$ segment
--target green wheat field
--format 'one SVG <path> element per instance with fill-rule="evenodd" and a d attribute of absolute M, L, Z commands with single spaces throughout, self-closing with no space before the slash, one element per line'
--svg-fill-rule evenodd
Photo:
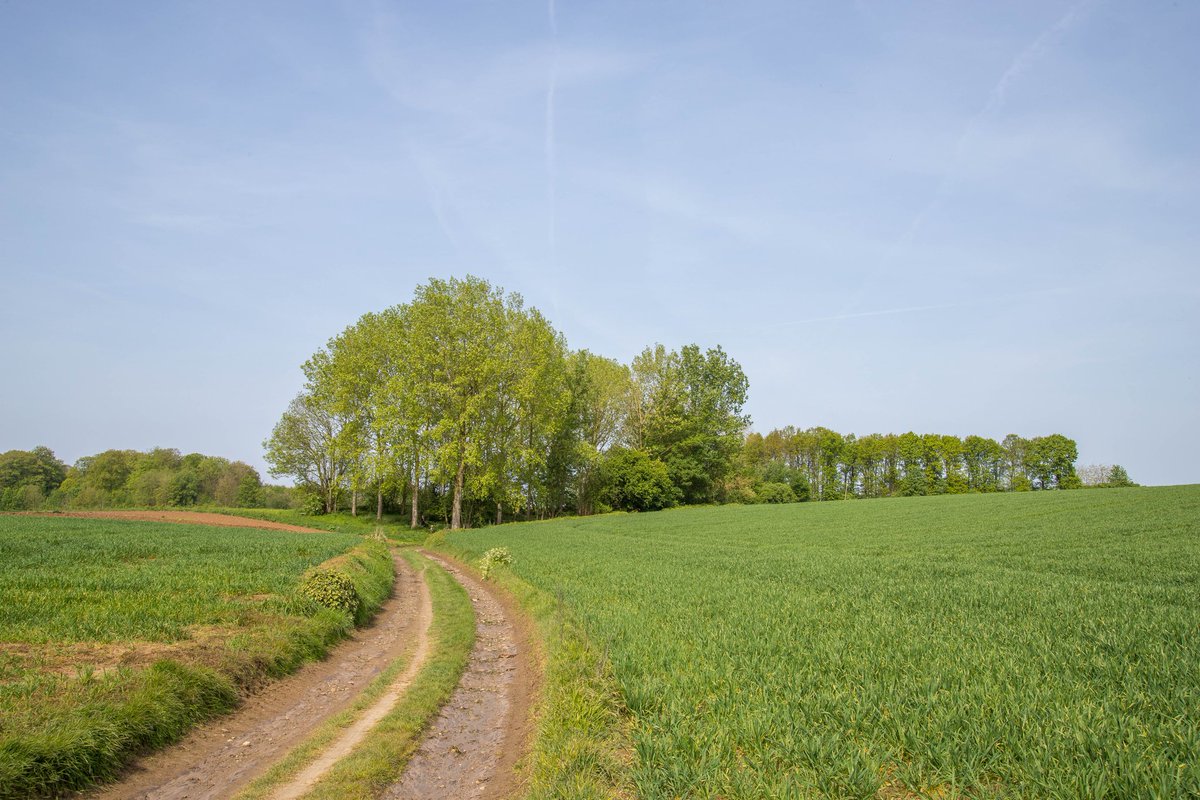
<path fill-rule="evenodd" d="M 608 654 L 633 723 L 634 781 L 642 798 L 977 797 L 1200 797 L 1200 486 L 938 497 L 773 506 L 729 506 L 527 523 L 451 534 L 446 544 L 478 554 L 496 545 L 510 548 L 518 576 L 560 599 Z"/>

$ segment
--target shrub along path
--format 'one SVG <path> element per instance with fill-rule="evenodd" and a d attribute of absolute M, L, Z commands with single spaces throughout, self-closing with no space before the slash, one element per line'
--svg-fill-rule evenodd
<path fill-rule="evenodd" d="M 317 727 L 319 723 L 348 707 L 366 685 L 405 652 L 418 649 L 427 637 L 431 615 L 428 588 L 408 563 L 397 556 L 394 560 L 397 577 L 392 597 L 383 605 L 372 624 L 356 631 L 350 638 L 333 649 L 323 662 L 309 664 L 289 677 L 274 683 L 247 701 L 238 711 L 198 728 L 177 745 L 138 762 L 121 781 L 92 796 L 97 800 L 115 800 L 119 798 L 155 798 L 159 800 L 227 798 L 265 771 Z"/>

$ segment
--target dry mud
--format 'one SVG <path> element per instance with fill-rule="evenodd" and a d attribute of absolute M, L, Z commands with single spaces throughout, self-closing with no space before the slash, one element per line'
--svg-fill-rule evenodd
<path fill-rule="evenodd" d="M 382 795 L 389 800 L 431 800 L 449 798 L 468 800 L 495 800 L 512 796 L 520 788 L 521 777 L 516 768 L 527 747 L 532 727 L 530 708 L 537 689 L 539 671 L 534 651 L 532 631 L 511 598 L 472 576 L 449 559 L 427 552 L 467 589 L 476 613 L 476 641 L 465 673 L 449 701 L 427 730 L 423 742 L 408 764 L 400 780 Z"/>

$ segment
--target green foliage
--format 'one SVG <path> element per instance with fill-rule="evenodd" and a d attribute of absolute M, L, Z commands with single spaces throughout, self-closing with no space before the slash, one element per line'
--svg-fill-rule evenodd
<path fill-rule="evenodd" d="M 262 505 L 262 497 L 263 489 L 261 480 L 255 471 L 243 476 L 238 482 L 233 505 L 239 508 L 253 508 Z"/>
<path fill-rule="evenodd" d="M 791 503 L 796 502 L 796 498 L 795 494 L 789 485 L 785 483 L 775 482 L 767 482 L 758 486 L 756 490 L 758 501 L 764 503 Z"/>
<path fill-rule="evenodd" d="M 1114 465 L 1108 475 L 1107 486 L 1112 487 L 1125 487 L 1138 486 L 1130 478 L 1125 468 L 1120 465 Z"/>
<path fill-rule="evenodd" d="M 502 547 L 494 547 L 485 552 L 479 561 L 479 566 L 482 576 L 486 579 L 490 577 L 493 570 L 496 566 L 510 566 L 513 562 L 512 555 L 508 548 Z"/>
<path fill-rule="evenodd" d="M 1076 443 L 1059 433 L 1027 440 L 1010 433 L 1001 444 L 986 437 L 907 433 L 901 434 L 843 435 L 822 427 L 798 430 L 790 426 L 762 435 L 753 432 L 746 437 L 739 467 L 741 476 L 753 478 L 756 485 L 787 482 L 798 500 L 836 500 L 861 497 L 911 496 L 1077 488 L 1083 483 L 1075 471 Z"/>
<path fill-rule="evenodd" d="M 64 478 L 54 491 L 49 493 L 42 505 L 51 507 L 94 508 L 133 506 L 144 507 L 211 505 L 229 506 L 254 497 L 251 487 L 262 485 L 257 472 L 246 463 L 195 453 L 182 456 L 176 449 L 156 448 L 144 453 L 132 450 L 111 450 L 79 459 L 65 474 Z M 241 498 L 238 488 L 245 484 L 248 494 Z"/>
<path fill-rule="evenodd" d="M 300 490 L 296 504 L 296 511 L 303 516 L 319 516 L 327 513 L 327 509 L 325 501 L 321 494 L 315 491 L 307 490 Z"/>
<path fill-rule="evenodd" d="M 298 590 L 299 594 L 327 608 L 346 613 L 353 618 L 358 610 L 360 603 L 353 581 L 345 573 L 335 569 L 317 568 L 306 574 Z"/>
<path fill-rule="evenodd" d="M 58 796 L 113 774 L 136 753 L 174 741 L 192 724 L 229 708 L 238 694 L 322 654 L 351 628 L 346 615 L 324 610 L 310 616 L 313 607 L 291 595 L 299 574 L 335 556 L 337 568 L 350 575 L 360 602 L 360 619 L 377 609 L 391 588 L 391 562 L 386 546 L 352 536 L 105 520 L 24 517 L 6 519 L 0 537 L 0 641 L 23 645 L 0 655 L 0 798 Z M 61 650 L 73 642 L 186 643 L 201 629 L 222 629 L 223 652 L 216 671 L 186 661 L 186 649 L 177 659 L 161 661 L 146 670 L 121 668 L 97 676 L 82 668 L 78 676 L 63 674 Z"/>
<path fill-rule="evenodd" d="M 609 642 L 614 675 L 633 727 L 635 797 L 864 797 L 922 795 L 949 797 L 1188 797 L 1200 794 L 1200 673 L 1200 591 L 1200 486 L 1122 492 L 1051 492 L 970 495 L 848 503 L 687 509 L 669 514 L 580 518 L 449 535 L 445 543 L 477 553 L 498 545 L 512 549 L 517 574 L 545 592 L 557 592 L 594 642 Z"/>
<path fill-rule="evenodd" d="M 660 345 L 644 350 L 634 361 L 632 367 L 637 407 L 632 420 L 631 442 L 665 464 L 680 500 L 686 503 L 705 503 L 716 499 L 721 480 L 732 472 L 750 418 L 741 414 L 747 396 L 748 382 L 739 364 L 718 347 L 702 353 L 698 345 L 690 344 L 675 353 Z"/>
<path fill-rule="evenodd" d="M 44 496 L 59 488 L 66 476 L 66 467 L 47 447 L 36 447 L 31 451 L 11 450 L 0 455 L 0 492 L 12 489 L 20 490 L 30 486 L 38 489 L 38 496 Z M 14 492 L 11 497 L 21 497 L 23 502 L 35 496 L 31 493 L 23 492 Z M 10 509 L 4 507 L 9 510 L 20 510 L 17 506 Z"/>
<path fill-rule="evenodd" d="M 642 511 L 653 511 L 674 506 L 680 501 L 680 491 L 672 480 L 667 466 L 643 451 L 617 447 L 609 451 L 603 463 L 603 490 L 601 495 L 605 503 L 615 510 Z"/>
<path fill-rule="evenodd" d="M 196 505 L 200 495 L 200 477 L 194 470 L 184 469 L 175 474 L 169 485 L 167 496 L 167 504 L 172 506 L 181 507 Z"/>
<path fill-rule="evenodd" d="M 132 754 L 176 742 L 191 726 L 229 710 L 237 704 L 237 695 L 229 680 L 204 667 L 189 667 L 170 661 L 160 661 L 127 680 L 119 697 L 76 710 L 57 725 L 14 737 L 0 728 L 0 800 L 25 800 L 32 797 L 60 796 L 66 791 L 79 790 L 116 775 Z"/>

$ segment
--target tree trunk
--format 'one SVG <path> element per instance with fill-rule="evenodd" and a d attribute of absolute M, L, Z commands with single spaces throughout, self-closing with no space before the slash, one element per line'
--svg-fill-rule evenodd
<path fill-rule="evenodd" d="M 502 524 L 502 505 L 500 501 L 497 501 L 496 506 L 496 524 L 498 525 Z"/>
<path fill-rule="evenodd" d="M 419 464 L 414 462 L 412 483 L 411 514 L 410 528 L 415 529 L 419 527 Z"/>
<path fill-rule="evenodd" d="M 352 489 L 352 495 L 351 512 L 352 516 L 357 516 L 358 494 L 356 487 L 355 489 Z"/>
<path fill-rule="evenodd" d="M 453 493 L 451 528 L 453 530 L 458 530 L 462 527 L 461 524 L 462 498 L 465 472 L 465 458 L 460 458 L 454 484 Z"/>
<path fill-rule="evenodd" d="M 377 498 L 376 521 L 382 521 L 383 503 L 383 496 L 382 485 L 379 486 L 377 493 Z"/>

